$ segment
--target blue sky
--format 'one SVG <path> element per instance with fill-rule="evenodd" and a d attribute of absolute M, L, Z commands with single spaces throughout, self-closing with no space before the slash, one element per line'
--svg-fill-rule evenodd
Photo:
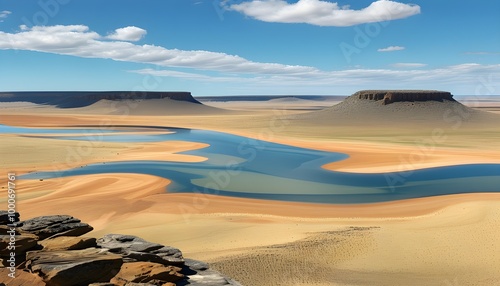
<path fill-rule="evenodd" d="M 341 1 L 303 0 L 143 0 L 84 0 L 0 0 L 0 91 L 42 90 L 174 90 L 191 91 L 195 96 L 212 95 L 284 94 L 347 95 L 361 89 L 445 89 L 457 95 L 481 95 L 500 94 L 500 2 L 488 0 L 466 1 L 436 0 L 432 1 L 346 0 Z"/>

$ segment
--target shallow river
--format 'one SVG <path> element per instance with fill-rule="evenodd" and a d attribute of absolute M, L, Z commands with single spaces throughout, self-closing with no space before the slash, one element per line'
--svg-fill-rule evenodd
<path fill-rule="evenodd" d="M 213 131 L 172 128 L 155 128 L 147 131 L 165 131 L 165 134 L 139 134 L 144 128 L 129 129 L 133 134 L 123 134 L 126 129 L 104 131 L 91 127 L 83 129 L 54 129 L 20 128 L 0 125 L 0 133 L 10 133 L 70 140 L 77 140 L 129 142 L 184 141 L 208 143 L 209 147 L 182 153 L 207 157 L 207 161 L 196 163 L 187 163 L 156 161 L 142 161 L 106 163 L 100 163 L 59 172 L 38 172 L 21 176 L 27 179 L 42 179 L 65 176 L 105 173 L 135 173 L 155 175 L 170 179 L 172 183 L 168 188 L 168 192 L 197 192 L 229 196 L 292 201 L 348 204 L 378 202 L 450 194 L 481 192 L 500 192 L 500 164 L 474 164 L 423 169 L 409 172 L 372 174 L 347 173 L 330 171 L 320 168 L 324 164 L 349 158 L 346 154 L 312 150 L 274 143 Z"/>

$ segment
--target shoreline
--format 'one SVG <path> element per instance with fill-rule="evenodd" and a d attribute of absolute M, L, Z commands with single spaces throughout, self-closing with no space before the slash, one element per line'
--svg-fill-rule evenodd
<path fill-rule="evenodd" d="M 354 173 L 377 173 L 411 171 L 426 168 L 441 167 L 466 164 L 500 164 L 500 151 L 495 151 L 491 149 L 477 149 L 470 147 L 466 148 L 444 147 L 436 145 L 424 146 L 428 149 L 423 149 L 418 145 L 406 145 L 388 142 L 363 142 L 351 140 L 330 140 L 318 138 L 299 138 L 289 135 L 275 134 L 270 138 L 263 138 L 261 133 L 248 130 L 240 130 L 233 128 L 206 128 L 206 130 L 228 133 L 235 135 L 303 148 L 331 152 L 345 153 L 350 157 L 340 161 L 328 163 L 321 167 L 327 170 Z M 66 114 L 50 115 L 40 114 L 38 115 L 2 115 L 2 123 L 15 126 L 26 127 L 61 127 L 60 118 L 64 118 L 70 124 L 76 127 L 83 125 L 95 125 L 101 121 L 94 115 L 79 115 L 70 117 Z M 151 126 L 151 121 L 156 117 L 148 116 L 138 116 L 123 118 L 116 116 L 107 121 L 108 126 L 124 124 L 140 127 Z M 191 126 L 181 125 L 173 123 L 170 127 L 174 125 L 183 128 L 201 129 L 200 126 Z M 29 121 L 26 116 L 33 118 Z"/>

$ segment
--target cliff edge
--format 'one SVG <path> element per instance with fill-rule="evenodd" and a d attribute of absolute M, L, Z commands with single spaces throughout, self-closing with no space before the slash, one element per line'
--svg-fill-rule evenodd
<path fill-rule="evenodd" d="M 372 100 L 378 101 L 381 100 L 382 104 L 387 105 L 396 102 L 402 102 L 407 101 L 411 102 L 416 101 L 437 101 L 441 102 L 444 100 L 454 101 L 453 96 L 450 92 L 439 91 L 433 90 L 363 90 L 355 93 L 351 96 L 359 99 Z"/>

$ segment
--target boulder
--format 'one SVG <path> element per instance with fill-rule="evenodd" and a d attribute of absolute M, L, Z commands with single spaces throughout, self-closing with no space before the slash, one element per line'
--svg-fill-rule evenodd
<path fill-rule="evenodd" d="M 86 285 L 96 282 L 108 282 L 119 272 L 123 262 L 119 255 L 113 254 L 106 250 L 94 248 L 89 248 L 82 250 L 56 251 L 44 251 L 28 252 L 26 259 L 26 269 L 41 276 L 44 282 L 49 286 L 60 286 L 73 285 L 73 286 Z"/>
<path fill-rule="evenodd" d="M 80 250 L 82 249 L 96 247 L 96 238 L 86 237 L 78 237 L 62 236 L 52 238 L 39 241 L 39 245 L 43 246 L 43 251 L 71 250 Z"/>
<path fill-rule="evenodd" d="M 177 282 L 184 278 L 184 275 L 180 273 L 181 268 L 173 266 L 165 266 L 161 264 L 148 262 L 132 262 L 128 263 L 124 263 L 121 268 L 120 272 L 110 281 L 121 286 L 130 285 L 126 283 L 149 283 L 155 285 L 162 285 L 168 282 Z"/>
<path fill-rule="evenodd" d="M 65 215 L 55 215 L 51 216 L 43 216 L 30 219 L 23 222 L 23 226 L 19 230 L 27 232 L 37 235 L 41 239 L 52 238 L 60 236 L 79 236 L 84 234 L 93 230 L 91 226 L 85 223 L 83 223 L 78 219 L 71 216 Z"/>
<path fill-rule="evenodd" d="M 160 263 L 166 265 L 181 265 L 185 262 L 179 249 L 155 243 L 152 243 L 138 237 L 129 235 L 113 234 L 109 234 L 97 240 L 97 244 L 99 247 L 109 249 L 111 252 L 121 254 L 125 262 L 135 262 L 139 261 Z"/>

